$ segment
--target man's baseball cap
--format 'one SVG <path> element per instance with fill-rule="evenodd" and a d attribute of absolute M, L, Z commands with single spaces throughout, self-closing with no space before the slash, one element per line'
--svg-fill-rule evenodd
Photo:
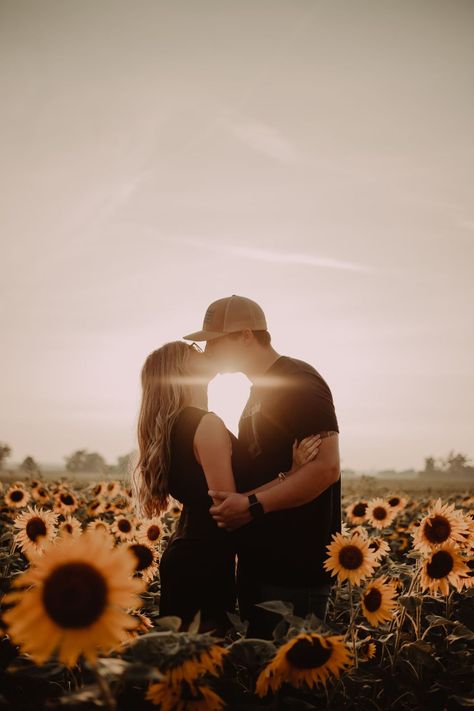
<path fill-rule="evenodd" d="M 209 305 L 204 318 L 202 330 L 183 336 L 183 339 L 195 341 L 209 341 L 227 334 L 245 329 L 258 330 L 267 330 L 266 318 L 262 309 L 255 301 L 245 297 L 233 294 L 232 296 L 219 299 Z"/>

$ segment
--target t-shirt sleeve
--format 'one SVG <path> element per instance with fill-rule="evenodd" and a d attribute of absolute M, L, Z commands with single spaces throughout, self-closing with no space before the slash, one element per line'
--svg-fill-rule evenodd
<path fill-rule="evenodd" d="M 291 387 L 287 392 L 283 392 L 280 401 L 279 414 L 283 430 L 293 438 L 300 440 L 310 435 L 326 431 L 334 431 L 339 432 L 339 428 L 331 392 L 325 380 L 315 377 L 305 379 L 300 383 Z"/>

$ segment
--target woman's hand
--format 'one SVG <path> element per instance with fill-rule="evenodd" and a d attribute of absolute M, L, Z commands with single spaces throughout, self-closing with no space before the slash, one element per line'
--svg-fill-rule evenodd
<path fill-rule="evenodd" d="M 319 433 L 315 435 L 312 435 L 305 438 L 298 444 L 296 438 L 293 444 L 293 459 L 291 473 L 316 457 L 321 443 L 321 437 Z"/>

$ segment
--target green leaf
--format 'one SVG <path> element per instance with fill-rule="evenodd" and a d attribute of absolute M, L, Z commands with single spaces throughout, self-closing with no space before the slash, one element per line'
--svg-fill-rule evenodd
<path fill-rule="evenodd" d="M 405 650 L 409 659 L 413 662 L 417 662 L 430 669 L 436 669 L 440 666 L 434 655 L 436 650 L 428 643 L 422 640 L 417 640 L 417 641 L 404 644 L 401 649 Z"/>
<path fill-rule="evenodd" d="M 449 641 L 455 641 L 461 639 L 474 640 L 474 632 L 460 622 L 455 622 L 453 626 L 453 631 L 445 638 Z"/>
<path fill-rule="evenodd" d="M 279 600 L 275 600 L 271 601 L 267 601 L 262 603 L 256 603 L 256 606 L 260 607 L 265 610 L 284 616 L 293 614 L 294 607 L 293 603 Z"/>
<path fill-rule="evenodd" d="M 189 626 L 188 631 L 189 634 L 198 634 L 201 620 L 201 614 L 200 610 L 198 610 L 192 621 Z"/>

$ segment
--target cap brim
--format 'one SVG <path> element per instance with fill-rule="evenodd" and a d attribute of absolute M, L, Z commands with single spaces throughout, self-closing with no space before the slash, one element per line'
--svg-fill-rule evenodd
<path fill-rule="evenodd" d="M 203 330 L 181 337 L 185 340 L 198 341 L 207 341 L 215 339 L 222 336 L 227 334 L 220 332 L 215 332 Z"/>

